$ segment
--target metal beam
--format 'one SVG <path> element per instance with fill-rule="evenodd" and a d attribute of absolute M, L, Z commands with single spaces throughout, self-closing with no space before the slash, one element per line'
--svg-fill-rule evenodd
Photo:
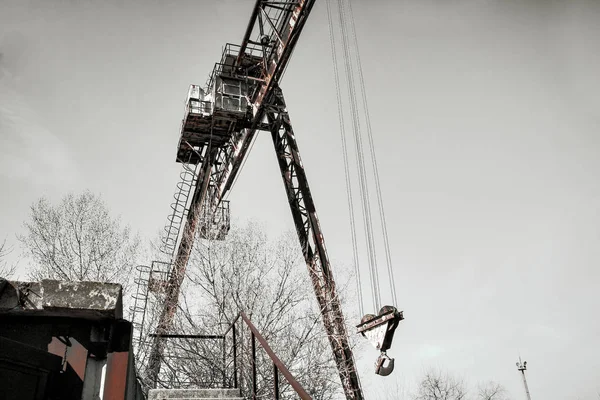
<path fill-rule="evenodd" d="M 255 340 L 257 340 L 265 351 L 273 363 L 276 371 L 279 370 L 299 397 L 303 400 L 311 400 L 310 396 L 296 380 L 280 359 L 277 356 L 264 338 L 246 315 L 242 311 L 241 316 L 243 320 L 249 328 L 251 332 L 253 365 L 253 394 L 256 398 L 256 355 Z"/>
<path fill-rule="evenodd" d="M 150 385 L 155 388 L 160 371 L 161 359 L 164 344 L 160 337 L 162 335 L 168 334 L 173 323 L 178 304 L 178 299 L 181 285 L 183 281 L 188 261 L 191 254 L 199 220 L 202 214 L 202 207 L 207 191 L 212 169 L 218 149 L 213 149 L 208 155 L 203 164 L 198 177 L 195 191 L 174 262 L 170 272 L 165 294 L 165 299 L 160 317 L 150 353 L 148 366 L 149 372 L 148 380 Z"/>
<path fill-rule="evenodd" d="M 222 335 L 206 335 L 184 334 L 151 334 L 148 336 L 153 337 L 155 337 L 169 339 L 222 339 L 226 336 Z"/>
<path fill-rule="evenodd" d="M 264 116 L 263 101 L 270 92 L 274 84 L 278 85 L 280 79 L 290 58 L 297 41 L 314 5 L 315 0 L 301 0 L 295 2 L 295 8 L 281 17 L 275 24 L 280 26 L 278 34 L 283 43 L 271 44 L 267 52 L 270 56 L 263 74 L 263 80 L 257 88 L 256 95 L 252 102 L 254 113 L 252 127 L 243 131 L 231 141 L 230 145 L 224 150 L 221 156 L 223 163 L 219 166 L 220 174 L 215 195 L 215 201 L 217 205 L 233 184 L 256 133 L 263 123 Z M 246 34 L 251 35 L 257 20 L 256 16 L 260 13 L 260 1 L 257 1 Z M 247 44 L 249 37 L 242 42 Z M 242 48 L 247 48 L 243 43 Z"/>
<path fill-rule="evenodd" d="M 347 399 L 362 400 L 363 396 L 352 351 L 350 347 L 343 315 L 323 237 L 312 196 L 295 137 L 281 90 L 275 86 L 271 95 L 269 103 L 266 107 L 266 113 L 271 132 L 273 142 L 293 218 L 307 267 L 320 308 L 323 322 L 333 353 L 344 392 Z"/>
<path fill-rule="evenodd" d="M 257 0 L 250 18 L 235 65 L 240 65 L 250 41 L 261 44 L 267 57 L 260 79 L 250 100 L 253 108 L 253 120 L 250 128 L 234 133 L 227 147 L 213 150 L 203 161 L 196 188 L 168 282 L 163 308 L 156 331 L 158 335 L 169 334 L 177 308 L 179 293 L 191 251 L 202 208 L 208 205 L 213 213 L 232 186 L 249 150 L 258 129 L 265 129 L 264 119 L 267 115 L 276 148 L 286 152 L 288 146 L 296 146 L 289 119 L 283 125 L 284 136 L 278 136 L 281 119 L 286 120 L 287 116 L 281 92 L 273 97 L 277 103 L 268 105 L 270 110 L 266 115 L 264 101 L 270 99 L 273 90 L 279 83 L 314 4 L 315 0 L 301 0 L 288 2 L 278 1 L 272 2 L 273 6 L 287 5 L 289 9 L 280 11 L 275 22 L 268 18 L 269 27 L 262 26 L 262 31 L 258 38 L 252 38 L 263 6 L 269 2 L 265 0 Z M 322 310 L 324 322 L 348 399 L 363 399 L 355 367 L 352 353 L 347 343 L 348 339 L 327 256 L 311 196 L 297 153 L 298 159 L 286 165 L 303 176 L 299 187 L 295 188 L 291 182 L 286 184 L 294 218 L 309 270 Z M 155 337 L 149 359 L 149 379 L 151 385 L 155 385 L 159 374 L 163 344 L 159 337 Z M 260 37 L 264 32 L 271 40 L 263 42 Z M 213 185 L 206 201 L 209 180 Z M 278 157 L 283 157 L 283 153 L 278 152 Z"/>
<path fill-rule="evenodd" d="M 257 0 L 254 7 L 251 15 L 250 20 L 243 38 L 241 45 L 240 51 L 236 60 L 236 66 L 240 65 L 242 59 L 253 31 L 260 8 L 261 0 Z"/>

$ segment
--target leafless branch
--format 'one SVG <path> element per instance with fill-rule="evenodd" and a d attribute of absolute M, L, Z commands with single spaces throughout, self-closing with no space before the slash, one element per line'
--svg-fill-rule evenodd
<path fill-rule="evenodd" d="M 244 227 L 232 229 L 225 241 L 196 240 L 181 292 L 174 332 L 219 335 L 225 331 L 240 311 L 245 312 L 279 357 L 311 395 L 315 399 L 328 400 L 340 393 L 339 381 L 331 378 L 337 376 L 327 337 L 320 322 L 320 313 L 300 250 L 294 236 L 288 235 L 271 242 L 259 225 L 251 223 Z M 198 384 L 222 380 L 223 371 L 232 365 L 223 366 L 215 361 L 222 357 L 222 345 L 216 342 L 198 340 L 176 343 L 171 341 L 163 357 L 172 357 L 168 364 L 177 371 L 177 376 L 173 375 L 173 369 L 166 368 L 161 373 L 161 380 L 171 381 L 173 385 L 194 381 Z M 257 355 L 259 362 L 259 395 L 270 396 L 272 389 L 272 363 L 264 351 L 259 351 Z M 246 338 L 238 352 L 242 364 L 249 365 L 249 333 L 246 329 Z M 281 398 L 295 398 L 293 391 L 282 381 Z M 241 370 L 243 382 L 250 382 Z"/>
<path fill-rule="evenodd" d="M 126 294 L 131 283 L 132 273 L 139 247 L 139 239 L 131 233 L 128 227 L 123 227 L 119 219 L 111 216 L 106 205 L 100 197 L 88 191 L 79 195 L 67 194 L 57 205 L 42 197 L 30 207 L 30 217 L 24 224 L 27 233 L 17 237 L 25 247 L 28 255 L 35 263 L 30 277 L 37 280 L 46 278 L 73 281 L 80 281 L 84 280 L 106 282 L 116 282 L 122 284 Z"/>
<path fill-rule="evenodd" d="M 431 369 L 425 373 L 425 375 L 419 385 L 415 400 L 465 400 L 467 393 L 466 384 L 460 379 L 439 370 Z"/>
<path fill-rule="evenodd" d="M 2 241 L 0 244 L 0 278 L 9 278 L 13 276 L 16 271 L 16 264 L 10 265 L 3 259 L 13 250 L 6 246 L 6 240 Z"/>
<path fill-rule="evenodd" d="M 478 400 L 507 400 L 506 394 L 506 390 L 500 384 L 491 381 L 484 385 L 480 385 L 478 389 Z"/>

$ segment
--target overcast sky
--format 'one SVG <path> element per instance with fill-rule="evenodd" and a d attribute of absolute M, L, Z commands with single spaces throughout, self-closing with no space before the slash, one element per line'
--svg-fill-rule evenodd
<path fill-rule="evenodd" d="M 492 379 L 504 385 L 516 400 L 525 397 L 515 363 L 519 355 L 528 361 L 529 386 L 533 399 L 596 399 L 600 390 L 600 322 L 598 316 L 600 276 L 600 1 L 534 1 L 353 1 L 392 247 L 398 298 L 405 315 L 390 354 L 396 358 L 396 372 L 386 379 L 373 376 L 374 350 L 364 351 L 359 362 L 367 393 L 380 393 L 379 384 L 411 388 L 424 369 L 434 365 L 453 372 L 473 383 Z M 20 232 L 30 204 L 41 195 L 56 200 L 68 192 L 88 189 L 101 194 L 114 212 L 146 238 L 154 237 L 165 222 L 179 170 L 174 157 L 188 84 L 203 84 L 224 43 L 241 41 L 254 1 L 0 0 L 0 237 L 16 248 L 10 256 L 16 260 L 20 251 L 14 235 Z M 349 265 L 352 260 L 325 4 L 318 0 L 282 84 L 333 264 Z M 273 236 L 294 228 L 269 136 L 260 135 L 230 198 L 233 217 L 240 222 L 252 219 L 263 222 Z M 19 270 L 23 274 L 28 264 L 21 260 Z"/>

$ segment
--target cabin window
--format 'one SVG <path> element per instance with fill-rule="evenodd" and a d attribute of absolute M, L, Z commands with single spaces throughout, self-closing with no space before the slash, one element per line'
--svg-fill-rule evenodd
<path fill-rule="evenodd" d="M 224 84 L 224 88 L 223 92 L 224 94 L 240 96 L 241 94 L 241 89 L 239 83 L 238 85 L 228 84 Z"/>

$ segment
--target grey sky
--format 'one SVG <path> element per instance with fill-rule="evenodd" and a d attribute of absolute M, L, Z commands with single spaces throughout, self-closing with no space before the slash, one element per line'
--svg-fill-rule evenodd
<path fill-rule="evenodd" d="M 533 399 L 595 399 L 600 391 L 600 325 L 598 318 L 600 269 L 600 1 L 472 1 L 353 1 L 386 208 L 400 304 L 407 318 L 398 329 L 391 354 L 397 358 L 395 376 L 385 379 L 372 376 L 375 351 L 365 351 L 360 362 L 363 382 L 374 391 L 377 383 L 412 384 L 425 368 L 433 364 L 452 371 L 473 382 L 494 379 L 507 387 L 515 398 L 524 398 L 514 362 L 520 353 L 528 362 L 530 387 Z M 112 210 L 146 237 L 153 237 L 165 222 L 180 167 L 174 161 L 183 104 L 189 83 L 203 84 L 225 42 L 240 42 L 252 7 L 252 1 L 150 1 L 0 0 L 0 236 L 14 246 L 30 203 L 43 194 L 55 200 L 68 191 L 100 191 Z M 324 4 L 318 1 L 282 84 L 332 260 L 347 266 L 351 259 L 342 164 Z M 293 227 L 269 136 L 259 137 L 231 197 L 234 218 L 262 220 L 274 236 Z"/>

